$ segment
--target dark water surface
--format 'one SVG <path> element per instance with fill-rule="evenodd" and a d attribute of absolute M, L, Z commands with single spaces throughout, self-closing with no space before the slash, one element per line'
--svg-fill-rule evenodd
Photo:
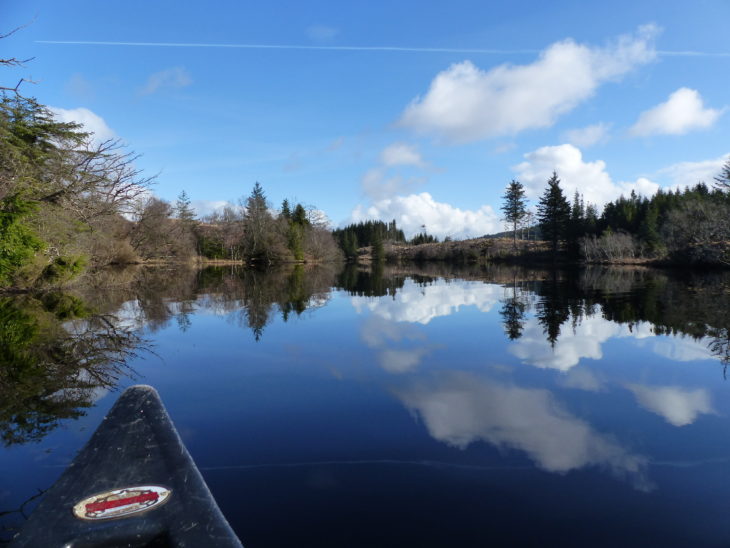
<path fill-rule="evenodd" d="M 480 546 L 491 545 L 646 546 L 717 546 L 730 544 L 730 382 L 723 377 L 730 355 L 730 277 L 726 274 L 692 275 L 662 271 L 597 269 L 572 272 L 472 268 L 457 271 L 433 267 L 429 270 L 294 269 L 266 273 L 227 268 L 198 271 L 156 269 L 107 273 L 71 293 L 0 299 L 0 513 L 1 536 L 8 537 L 38 500 L 23 503 L 52 484 L 92 433 L 124 387 L 140 382 L 155 386 L 219 504 L 247 548 L 282 546 Z"/>

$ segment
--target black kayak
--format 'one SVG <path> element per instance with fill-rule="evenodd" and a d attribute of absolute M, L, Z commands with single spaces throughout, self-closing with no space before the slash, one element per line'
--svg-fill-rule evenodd
<path fill-rule="evenodd" d="M 43 499 L 12 543 L 10 547 L 67 547 L 71 548 L 168 546 L 179 547 L 241 547 L 241 543 L 221 512 L 170 419 L 155 389 L 149 386 L 137 385 L 125 390 L 91 438 L 60 478 L 45 494 Z"/>

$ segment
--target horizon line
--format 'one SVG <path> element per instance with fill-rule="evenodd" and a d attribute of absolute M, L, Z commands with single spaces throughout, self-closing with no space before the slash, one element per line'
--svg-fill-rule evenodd
<path fill-rule="evenodd" d="M 368 46 L 281 44 L 240 44 L 218 43 L 188 43 L 166 42 L 129 42 L 107 41 L 74 41 L 52 40 L 36 40 L 35 43 L 54 45 L 85 45 L 108 46 L 147 47 L 207 48 L 240 49 L 302 50 L 323 51 L 370 51 L 426 53 L 464 53 L 487 54 L 535 54 L 543 51 L 538 49 L 514 49 L 474 48 L 423 47 L 409 46 Z M 654 52 L 660 56 L 685 57 L 730 57 L 730 52 L 705 52 L 690 50 L 679 51 L 658 50 Z"/>

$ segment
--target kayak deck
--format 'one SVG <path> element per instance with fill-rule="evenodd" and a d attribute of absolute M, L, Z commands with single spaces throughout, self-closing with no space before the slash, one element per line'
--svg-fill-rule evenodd
<path fill-rule="evenodd" d="M 11 543 L 12 547 L 61 546 L 79 548 L 107 546 L 241 547 L 241 543 L 221 512 L 174 426 L 155 388 L 138 384 L 124 391 L 89 441 L 55 484 L 50 488 L 17 537 Z"/>

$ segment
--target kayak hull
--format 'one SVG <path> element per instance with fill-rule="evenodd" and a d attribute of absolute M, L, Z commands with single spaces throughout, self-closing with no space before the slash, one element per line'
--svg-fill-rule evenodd
<path fill-rule="evenodd" d="M 127 389 L 120 397 L 89 441 L 55 484 L 50 488 L 17 537 L 11 542 L 11 547 L 61 546 L 78 548 L 109 546 L 242 547 L 241 543 L 221 512 L 174 426 L 155 388 L 139 385 Z"/>

